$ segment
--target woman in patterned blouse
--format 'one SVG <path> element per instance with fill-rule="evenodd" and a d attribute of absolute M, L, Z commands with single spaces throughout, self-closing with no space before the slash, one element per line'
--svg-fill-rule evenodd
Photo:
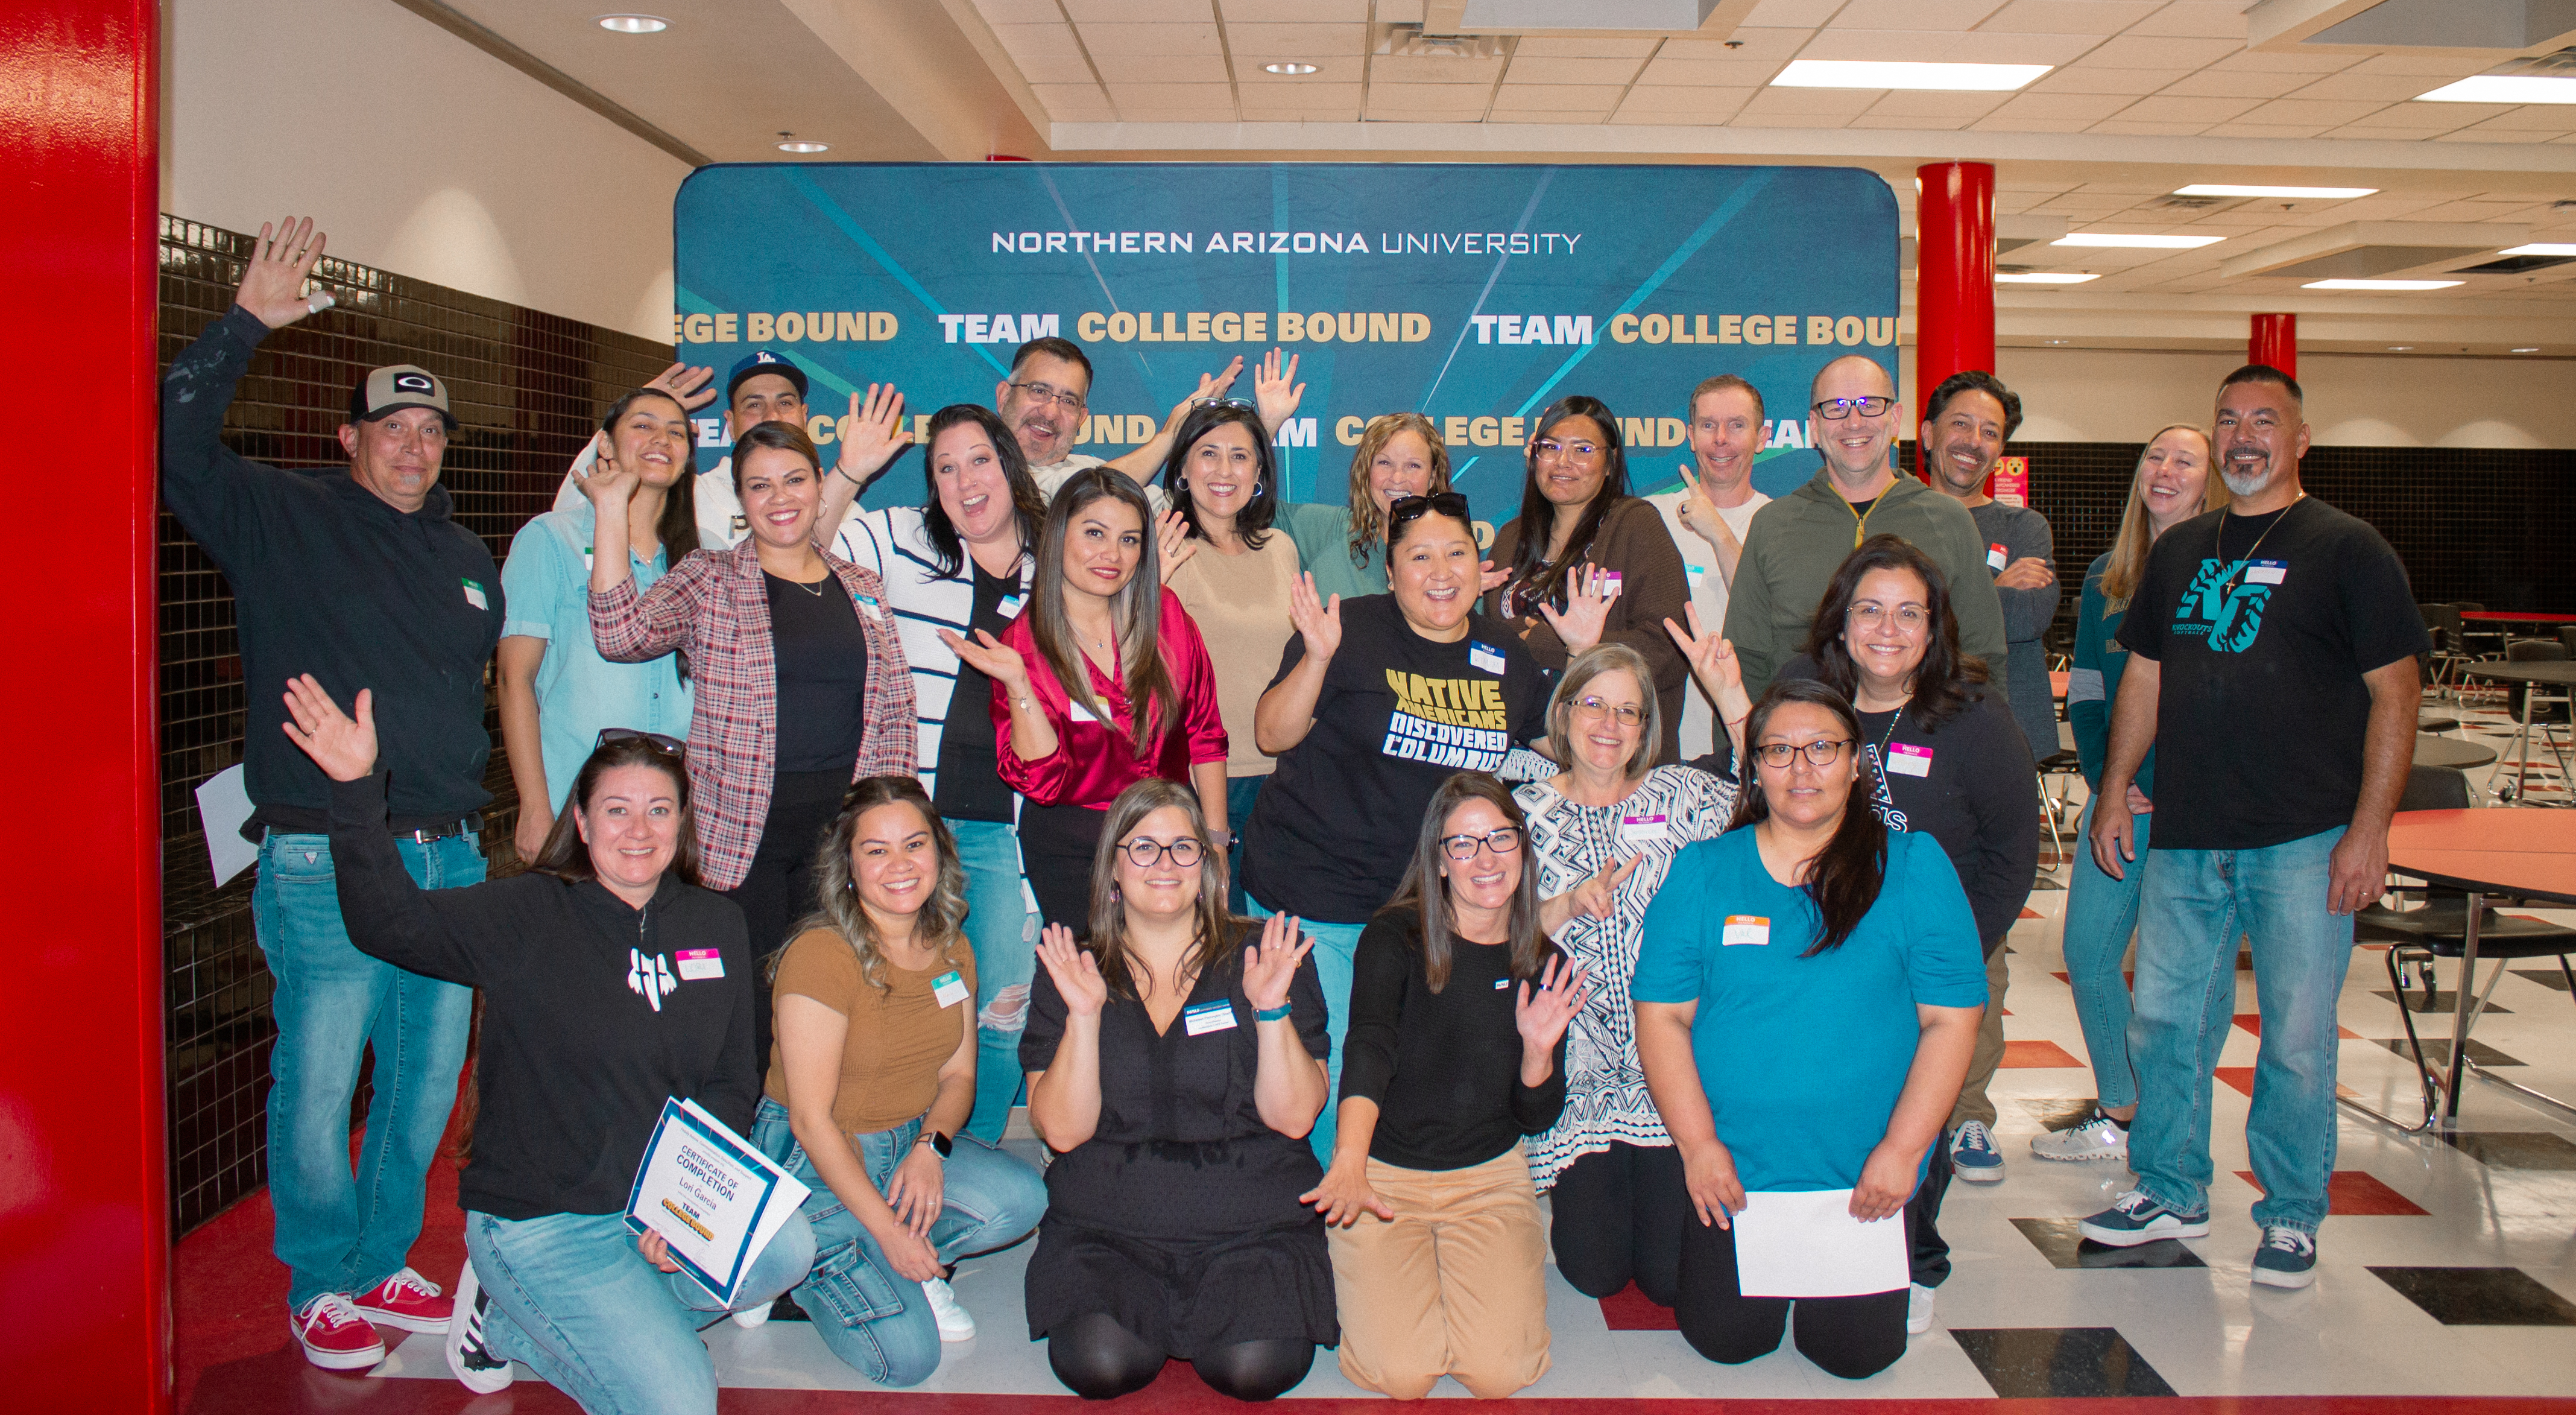
<path fill-rule="evenodd" d="M 1566 1056 L 1568 1095 L 1558 1122 L 1528 1143 L 1532 1175 L 1540 1189 L 1554 1188 L 1551 1240 L 1562 1275 L 1588 1296 L 1605 1297 L 1634 1283 L 1649 1299 L 1668 1306 L 1676 1300 L 1681 1229 L 1690 1209 L 1680 1162 L 1649 1095 L 1636 1048 L 1629 981 L 1639 951 L 1645 912 L 1679 849 L 1722 832 L 1734 809 L 1735 783 L 1685 765 L 1653 765 L 1662 730 L 1651 668 L 1632 647 L 1612 642 L 1585 650 L 1571 661 L 1549 704 L 1548 754 L 1568 766 L 1551 779 L 1526 783 L 1514 792 L 1529 820 L 1543 900 L 1541 924 L 1570 959 L 1591 970 L 1593 995 L 1572 1026 Z M 1742 724 L 1750 709 L 1738 679 L 1717 703 L 1740 758 Z M 1722 641 L 1709 640 L 1698 655 L 1717 654 L 1727 670 L 1734 664 Z"/>

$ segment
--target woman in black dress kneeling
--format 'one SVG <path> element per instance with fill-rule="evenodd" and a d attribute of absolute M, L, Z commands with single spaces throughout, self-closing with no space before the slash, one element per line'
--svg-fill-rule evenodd
<path fill-rule="evenodd" d="M 1067 1387 L 1088 1399 L 1114 1398 L 1147 1385 L 1171 1357 L 1190 1361 L 1210 1387 L 1243 1400 L 1270 1400 L 1304 1379 L 1317 1346 L 1338 1344 L 1334 1288 L 1322 1220 L 1297 1202 L 1323 1175 L 1305 1139 L 1326 1099 L 1327 1020 L 1313 965 L 1292 917 L 1274 916 L 1259 928 L 1226 912 L 1226 852 L 1210 839 L 1192 789 L 1157 777 L 1129 786 L 1110 807 L 1095 860 L 1088 948 L 1059 925 L 1046 928 L 1021 1051 L 1032 1123 L 1057 1157 L 1046 1175 L 1051 1199 L 1025 1279 L 1031 1338 L 1048 1340 L 1050 1365 Z"/>

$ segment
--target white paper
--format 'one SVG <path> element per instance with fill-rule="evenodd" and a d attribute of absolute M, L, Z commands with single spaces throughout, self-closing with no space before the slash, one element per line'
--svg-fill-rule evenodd
<path fill-rule="evenodd" d="M 219 887 L 258 860 L 259 847 L 241 837 L 240 828 L 251 816 L 253 807 L 247 796 L 243 766 L 236 764 L 208 779 L 195 792 L 214 882 Z"/>
<path fill-rule="evenodd" d="M 1905 1289 L 1909 1281 L 1909 1251 L 1902 1214 L 1865 1224 L 1848 1213 L 1852 1189 L 1825 1191 L 1747 1193 L 1747 1208 L 1732 1219 L 1740 1293 L 1749 1297 L 1795 1298 L 1864 1295 Z"/>
<path fill-rule="evenodd" d="M 666 1104 L 634 1183 L 625 1217 L 630 1229 L 660 1232 L 680 1267 L 721 1302 L 732 1303 L 742 1279 L 773 1237 L 801 1205 L 810 1190 L 693 1101 L 671 1101 Z"/>

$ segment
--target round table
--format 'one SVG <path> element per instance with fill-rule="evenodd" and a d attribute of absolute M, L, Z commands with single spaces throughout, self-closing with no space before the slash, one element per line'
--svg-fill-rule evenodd
<path fill-rule="evenodd" d="M 2419 734 L 2415 741 L 2413 764 L 2417 766 L 2462 769 L 2487 765 L 2497 760 L 2496 750 L 2480 744 L 2443 736 Z"/>
<path fill-rule="evenodd" d="M 2393 817 L 2389 830 L 2389 866 L 2393 871 L 2466 892 L 2462 980 L 2456 989 L 2450 1075 L 2444 1103 L 2445 1124 L 2456 1122 L 2462 1078 L 2471 1067 L 2465 1045 L 2478 951 L 2480 916 L 2488 893 L 2508 894 L 2576 906 L 2576 814 L 2548 807 L 2399 812 Z M 2498 1078 L 2491 1078 L 2567 1110 L 2565 1103 Z"/>
<path fill-rule="evenodd" d="M 2483 661 L 2462 666 L 2462 674 L 2498 681 L 2558 689 L 2576 699 L 2576 662 L 2558 660 L 2552 661 L 2502 662 Z M 2527 692 L 2511 751 L 2518 748 L 2518 763 L 2512 786 L 2517 798 L 2521 797 L 2529 766 L 2532 727 L 2531 713 L 2533 693 Z M 2562 783 L 2571 784 L 2568 757 L 2552 737 L 2548 742 L 2561 767 Z"/>

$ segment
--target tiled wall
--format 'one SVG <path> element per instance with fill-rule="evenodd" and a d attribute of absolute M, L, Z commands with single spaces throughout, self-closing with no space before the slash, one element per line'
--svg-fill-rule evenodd
<path fill-rule="evenodd" d="M 421 363 L 447 381 L 459 427 L 447 450 L 441 479 L 454 496 L 458 521 L 483 536 L 498 561 L 521 522 L 548 507 L 564 470 L 609 400 L 658 373 L 673 357 L 670 347 L 328 258 L 317 273 L 339 304 L 270 338 L 255 358 L 227 417 L 225 442 L 245 455 L 281 466 L 346 465 L 336 438 L 352 384 L 365 368 L 400 362 Z M 229 588 L 212 564 L 167 514 L 160 519 L 160 684 L 171 1177 L 174 1228 L 183 1232 L 265 1181 L 264 1112 L 270 1039 L 269 982 L 249 919 L 250 871 L 215 889 L 193 799 L 196 787 L 240 758 L 244 698 Z M 159 355 L 163 366 L 230 306 L 250 237 L 164 216 Z M 496 748 L 486 782 L 497 798 L 483 838 L 497 868 L 508 851 L 516 800 L 486 702 Z"/>

